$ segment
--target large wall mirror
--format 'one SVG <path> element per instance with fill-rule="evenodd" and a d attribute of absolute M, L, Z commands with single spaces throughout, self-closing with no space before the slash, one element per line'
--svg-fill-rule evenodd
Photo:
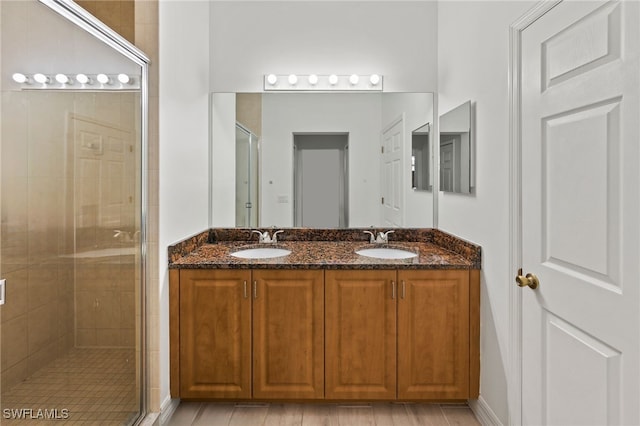
<path fill-rule="evenodd" d="M 262 227 L 311 227 L 334 228 L 357 227 L 433 227 L 433 192 L 412 190 L 415 168 L 413 136 L 424 131 L 425 124 L 433 122 L 433 93 L 262 93 L 212 93 L 211 98 L 212 189 L 211 222 L 213 226 Z M 421 157 L 420 174 L 427 184 L 432 181 L 433 166 L 425 163 L 432 156 L 428 152 Z"/>
<path fill-rule="evenodd" d="M 450 192 L 468 194 L 472 193 L 474 188 L 474 149 L 472 136 L 472 105 L 470 100 L 440 116 L 439 120 L 440 140 L 440 160 L 439 164 L 440 182 L 440 190 L 444 192 Z"/>

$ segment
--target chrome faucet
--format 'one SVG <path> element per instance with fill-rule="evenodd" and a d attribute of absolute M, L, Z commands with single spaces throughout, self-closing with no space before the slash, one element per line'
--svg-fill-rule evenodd
<path fill-rule="evenodd" d="M 374 233 L 370 231 L 364 231 L 365 234 L 369 234 L 370 236 L 369 242 L 371 243 L 375 243 L 376 242 L 376 238 Z"/>
<path fill-rule="evenodd" d="M 272 235 L 272 242 L 275 243 L 277 242 L 277 234 L 282 233 L 285 231 L 283 230 L 277 230 L 279 231 L 275 231 Z"/>
<path fill-rule="evenodd" d="M 140 233 L 140 231 L 136 231 L 132 233 L 116 229 L 112 231 L 114 233 L 113 237 L 120 240 L 121 241 L 126 243 L 131 242 L 135 242 L 137 239 Z"/>
<path fill-rule="evenodd" d="M 379 244 L 384 243 L 388 243 L 388 234 L 395 232 L 393 231 L 395 230 L 390 230 L 386 232 L 378 232 L 377 237 L 374 232 L 370 231 L 364 231 L 364 233 L 369 234 L 370 238 L 369 242 L 372 243 L 377 243 Z"/>
<path fill-rule="evenodd" d="M 396 232 L 394 230 L 390 230 L 386 232 L 379 232 L 377 237 L 376 239 L 376 243 L 388 243 L 388 234 Z"/>
<path fill-rule="evenodd" d="M 257 233 L 259 236 L 259 243 L 276 243 L 277 241 L 277 234 L 282 233 L 285 231 L 283 230 L 275 231 L 271 236 L 268 231 L 260 232 L 262 231 L 256 230 L 252 230 L 251 232 L 253 233 Z"/>

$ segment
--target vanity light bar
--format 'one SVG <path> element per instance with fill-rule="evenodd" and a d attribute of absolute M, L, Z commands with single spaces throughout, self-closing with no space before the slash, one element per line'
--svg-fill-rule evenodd
<path fill-rule="evenodd" d="M 107 91 L 140 90 L 140 77 L 122 73 L 116 74 L 107 74 L 103 73 L 93 74 L 85 74 L 81 73 L 75 74 L 54 73 L 49 75 L 41 73 L 27 74 L 17 72 L 11 75 L 13 83 L 21 90 L 40 90 L 44 89 L 49 90 L 103 90 Z"/>
<path fill-rule="evenodd" d="M 294 74 L 284 75 L 269 74 L 264 76 L 263 85 L 265 91 L 383 91 L 383 77 L 377 74 L 365 75 L 351 74 L 353 75 L 318 75 L 314 74 L 308 75 L 298 75 Z"/>

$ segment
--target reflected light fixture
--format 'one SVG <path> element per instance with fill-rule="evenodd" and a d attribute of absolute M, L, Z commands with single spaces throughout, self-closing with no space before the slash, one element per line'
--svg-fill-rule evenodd
<path fill-rule="evenodd" d="M 352 74 L 349 78 L 349 80 L 350 84 L 354 86 L 358 84 L 359 80 L 359 76 L 355 74 Z"/>
<path fill-rule="evenodd" d="M 329 76 L 329 83 L 332 85 L 336 85 L 338 83 L 338 79 L 337 75 L 333 74 Z"/>
<path fill-rule="evenodd" d="M 90 78 L 85 74 L 80 73 L 76 75 L 76 81 L 81 84 L 87 84 L 91 82 Z"/>
<path fill-rule="evenodd" d="M 317 75 L 316 74 L 312 74 L 308 76 L 308 80 L 309 84 L 313 85 L 314 86 L 317 84 L 319 79 Z"/>
<path fill-rule="evenodd" d="M 105 74 L 101 73 L 96 76 L 96 80 L 100 83 L 103 84 L 109 84 L 110 80 L 110 78 Z"/>
<path fill-rule="evenodd" d="M 376 86 L 380 81 L 380 76 L 377 74 L 372 74 L 370 77 L 369 82 L 370 80 L 371 85 Z"/>
<path fill-rule="evenodd" d="M 290 85 L 296 85 L 298 81 L 298 77 L 294 74 L 290 74 L 288 77 L 288 81 Z"/>
<path fill-rule="evenodd" d="M 19 85 L 18 90 L 90 90 L 113 91 L 122 91 L 139 90 L 141 77 L 135 74 L 131 75 L 126 73 L 110 74 L 101 73 L 99 74 L 88 74 L 80 73 L 76 74 L 62 73 L 54 73 L 46 74 L 42 73 L 26 74 L 20 72 L 16 72 L 10 75 L 12 80 Z M 94 86 L 95 82 L 101 83 Z"/>
<path fill-rule="evenodd" d="M 33 75 L 34 82 L 35 81 L 40 84 L 46 84 L 50 82 L 50 78 L 45 75 L 41 73 L 37 73 Z"/>
<path fill-rule="evenodd" d="M 130 78 L 127 74 L 121 73 L 117 76 L 118 81 L 122 84 L 127 84 L 129 83 L 131 79 Z"/>
<path fill-rule="evenodd" d="M 55 75 L 55 79 L 58 83 L 63 84 L 68 84 L 70 81 L 69 77 L 67 75 L 60 73 Z"/>
<path fill-rule="evenodd" d="M 12 78 L 16 83 L 23 84 L 28 82 L 29 80 L 27 76 L 21 73 L 14 73 L 12 76 Z"/>
<path fill-rule="evenodd" d="M 270 85 L 274 85 L 276 84 L 278 79 L 276 75 L 274 74 L 269 74 L 267 77 L 267 81 Z"/>

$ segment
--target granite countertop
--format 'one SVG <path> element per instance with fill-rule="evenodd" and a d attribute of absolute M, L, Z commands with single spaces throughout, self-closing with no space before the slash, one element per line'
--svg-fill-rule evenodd
<path fill-rule="evenodd" d="M 369 243 L 363 231 L 369 229 L 335 230 L 285 229 L 278 243 L 257 243 L 246 229 L 219 228 L 209 230 L 184 240 L 169 247 L 169 269 L 176 269 L 389 269 L 480 269 L 480 247 L 438 230 L 430 229 L 397 230 L 391 236 L 388 244 Z M 355 254 L 356 250 L 375 247 L 386 247 L 403 249 L 417 253 L 417 257 L 406 259 L 378 259 Z M 231 256 L 233 252 L 247 248 L 265 248 L 274 247 L 291 250 L 291 254 L 280 257 L 261 259 L 244 259 Z"/>

